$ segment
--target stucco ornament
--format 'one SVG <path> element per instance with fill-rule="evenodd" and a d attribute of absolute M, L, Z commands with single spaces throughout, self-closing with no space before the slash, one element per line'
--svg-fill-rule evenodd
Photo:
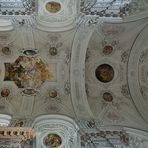
<path fill-rule="evenodd" d="M 38 11 L 37 22 L 37 26 L 39 29 L 51 31 L 62 31 L 67 30 L 73 28 L 76 24 L 76 18 L 78 11 L 79 11 L 77 5 L 78 7 L 78 1 L 74 0 L 39 0 Z"/>
<path fill-rule="evenodd" d="M 33 125 L 34 129 L 35 129 L 37 134 L 36 137 L 36 148 L 41 148 L 39 147 L 48 148 L 60 148 L 64 147 L 69 148 L 73 148 L 78 147 L 78 143 L 79 144 L 77 140 L 78 140 L 77 134 L 78 128 L 77 124 L 73 120 L 68 117 L 60 115 L 42 115 L 44 116 L 37 117 L 34 122 Z"/>

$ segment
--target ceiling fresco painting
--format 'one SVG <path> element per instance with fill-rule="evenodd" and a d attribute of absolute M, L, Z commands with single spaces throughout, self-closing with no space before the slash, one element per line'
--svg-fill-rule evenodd
<path fill-rule="evenodd" d="M 9 47 L 2 47 L 2 53 L 5 55 L 10 55 L 11 53 L 11 51 Z"/>
<path fill-rule="evenodd" d="M 5 63 L 5 76 L 4 81 L 14 81 L 14 82 L 18 87 L 19 88 L 23 88 L 27 89 L 22 92 L 30 94 L 32 93 L 39 89 L 43 83 L 47 80 L 48 81 L 54 81 L 56 80 L 55 69 L 55 65 L 51 64 L 46 64 L 42 61 L 40 57 L 35 57 L 19 56 L 15 61 L 14 63 Z M 28 50 L 28 52 L 32 54 L 33 53 Z M 25 53 L 26 55 L 26 52 Z"/>

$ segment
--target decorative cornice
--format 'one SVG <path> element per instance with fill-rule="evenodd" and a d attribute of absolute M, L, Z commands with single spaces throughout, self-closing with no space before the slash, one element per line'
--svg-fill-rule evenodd
<path fill-rule="evenodd" d="M 33 129 L 31 128 L 26 128 L 18 127 L 20 128 L 14 127 L 8 127 L 6 128 L 0 128 L 0 139 L 20 139 L 22 141 L 30 140 L 34 138 L 35 137 L 35 133 Z"/>

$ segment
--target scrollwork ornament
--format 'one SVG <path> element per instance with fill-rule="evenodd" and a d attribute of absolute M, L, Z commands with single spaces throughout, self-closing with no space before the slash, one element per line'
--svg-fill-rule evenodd
<path fill-rule="evenodd" d="M 70 84 L 67 80 L 67 82 L 65 82 L 64 89 L 65 94 L 68 95 L 70 94 Z"/>
<path fill-rule="evenodd" d="M 130 99 L 131 97 L 130 96 L 130 92 L 127 84 L 123 85 L 121 87 L 121 92 L 124 97 L 125 95 L 125 97 Z"/>
<path fill-rule="evenodd" d="M 141 143 L 144 141 L 139 137 L 133 135 L 129 137 L 129 144 L 130 148 L 139 148 Z"/>
<path fill-rule="evenodd" d="M 141 65 L 144 61 L 145 62 L 146 59 L 148 55 L 148 50 L 145 50 L 144 52 L 143 50 L 140 56 L 139 62 Z"/>
<path fill-rule="evenodd" d="M 70 137 L 69 142 L 70 147 L 72 147 L 74 142 L 73 140 L 75 139 L 71 138 Z"/>
<path fill-rule="evenodd" d="M 129 51 L 126 51 L 122 53 L 121 56 L 121 62 L 126 63 L 128 62 L 129 55 Z"/>

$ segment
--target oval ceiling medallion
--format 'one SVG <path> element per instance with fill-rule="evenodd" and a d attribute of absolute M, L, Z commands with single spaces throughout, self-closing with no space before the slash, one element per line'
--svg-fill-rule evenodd
<path fill-rule="evenodd" d="M 110 94 L 112 93 L 106 92 L 103 94 L 103 99 L 107 102 L 112 102 L 113 100 L 113 96 Z"/>
<path fill-rule="evenodd" d="M 28 50 L 23 51 L 24 54 L 28 56 L 32 56 L 37 54 L 37 51 L 30 49 L 26 49 Z"/>
<path fill-rule="evenodd" d="M 58 94 L 56 90 L 50 90 L 48 94 L 49 94 L 49 97 L 53 98 L 57 97 Z"/>
<path fill-rule="evenodd" d="M 2 53 L 5 55 L 10 55 L 11 53 L 11 51 L 9 47 L 2 47 Z"/>
<path fill-rule="evenodd" d="M 46 3 L 46 10 L 50 12 L 51 13 L 56 13 L 60 11 L 61 9 L 61 4 L 57 2 L 54 1 Z"/>
<path fill-rule="evenodd" d="M 8 97 L 10 94 L 10 90 L 6 88 L 5 88 L 1 90 L 1 96 L 4 97 Z"/>
<path fill-rule="evenodd" d="M 106 45 L 105 47 L 104 45 L 103 52 L 106 56 L 107 55 L 111 54 L 113 50 L 113 47 L 110 45 Z"/>
<path fill-rule="evenodd" d="M 112 67 L 113 66 L 111 66 L 107 64 L 103 64 L 99 66 L 98 66 L 95 72 L 95 74 L 98 80 L 104 83 L 110 82 L 113 78 L 114 76 L 114 71 Z"/>
<path fill-rule="evenodd" d="M 62 142 L 62 138 L 58 135 L 54 133 L 51 133 L 47 135 L 44 139 L 44 145 L 48 148 L 59 148 L 57 147 L 61 146 Z"/>
<path fill-rule="evenodd" d="M 35 89 L 27 88 L 28 89 L 24 89 L 22 92 L 23 94 L 30 95 L 36 94 L 37 91 Z"/>
<path fill-rule="evenodd" d="M 49 54 L 53 56 L 57 55 L 57 48 L 55 47 L 50 47 L 49 50 Z"/>

